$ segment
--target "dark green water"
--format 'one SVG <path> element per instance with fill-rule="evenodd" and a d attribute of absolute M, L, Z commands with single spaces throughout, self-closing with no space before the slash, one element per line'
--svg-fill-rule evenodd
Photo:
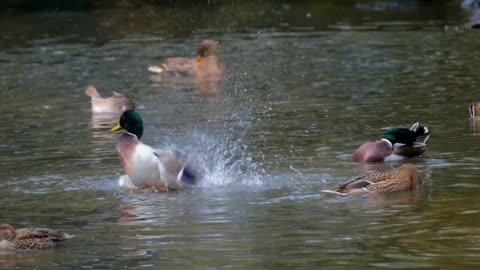
<path fill-rule="evenodd" d="M 0 255 L 0 269 L 228 269 L 477 269 L 479 265 L 480 233 L 479 170 L 480 133 L 466 120 L 468 103 L 480 100 L 480 84 L 477 71 L 480 60 L 480 33 L 463 27 L 470 15 L 455 1 L 384 1 L 262 2 L 217 2 L 213 4 L 141 5 L 103 9 L 70 9 L 31 11 L 4 10 L 0 18 L 0 130 L 0 222 L 21 226 L 44 226 L 62 229 L 78 236 L 55 250 Z M 116 183 L 123 172 L 114 150 L 118 134 L 109 133 L 117 118 L 98 119 L 92 116 L 84 88 L 93 82 L 102 93 L 123 92 L 137 96 L 145 123 L 145 142 L 154 146 L 177 147 L 206 159 L 206 178 L 199 187 L 187 192 L 163 194 L 140 194 L 121 190 Z M 432 130 L 429 148 L 422 157 L 411 160 L 421 170 L 424 182 L 422 190 L 379 197 L 337 198 L 320 194 L 319 190 L 334 186 L 368 169 L 350 161 L 351 154 L 361 143 L 378 138 L 390 126 L 408 126 L 418 120 Z M 224 51 L 222 58 L 230 73 L 219 96 L 214 100 L 201 96 L 193 87 L 172 83 L 159 83 L 145 68 L 169 56 L 193 56 L 197 44 L 204 38 L 220 40 Z M 372 169 L 385 170 L 398 167 L 402 163 L 390 163 Z"/>

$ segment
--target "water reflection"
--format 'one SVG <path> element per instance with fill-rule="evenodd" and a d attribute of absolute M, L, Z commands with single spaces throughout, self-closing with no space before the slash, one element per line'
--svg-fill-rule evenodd
<path fill-rule="evenodd" d="M 406 204 L 414 204 L 424 200 L 425 199 L 424 194 L 420 187 L 415 189 L 406 191 L 402 191 L 388 194 L 376 194 L 365 199 L 365 206 L 370 207 L 385 207 Z"/>
<path fill-rule="evenodd" d="M 473 119 L 469 120 L 469 122 L 473 135 L 480 135 L 480 119 Z"/>
<path fill-rule="evenodd" d="M 213 103 L 217 102 L 219 94 L 222 92 L 222 81 L 218 80 L 210 81 L 199 82 L 195 77 L 173 77 L 161 75 L 151 75 L 149 78 L 152 83 L 151 86 L 155 88 L 159 91 L 182 91 L 187 92 L 194 91 L 194 93 L 198 95 L 206 98 L 209 103 Z"/>
<path fill-rule="evenodd" d="M 120 114 L 116 113 L 92 113 L 90 123 L 89 121 L 89 126 L 92 130 L 92 133 L 93 137 L 105 137 L 105 134 L 111 134 L 108 131 L 118 123 L 120 116 Z"/>
<path fill-rule="evenodd" d="M 376 172 L 386 172 L 391 171 L 395 168 L 398 167 L 398 164 L 390 162 L 372 163 L 368 163 L 362 162 L 364 163 L 355 163 L 354 168 L 355 172 L 358 174 L 366 174 Z"/>

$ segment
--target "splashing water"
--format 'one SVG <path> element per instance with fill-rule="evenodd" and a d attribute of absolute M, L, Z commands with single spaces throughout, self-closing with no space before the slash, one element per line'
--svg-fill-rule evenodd
<path fill-rule="evenodd" d="M 235 138 L 237 133 L 231 132 L 221 135 L 207 134 L 197 129 L 191 131 L 187 131 L 183 136 L 169 136 L 163 139 L 163 148 L 179 152 L 186 157 L 188 165 L 201 174 L 202 181 L 198 185 L 203 187 L 216 186 L 246 185 L 251 186 L 258 186 L 262 184 L 258 171 L 258 166 L 253 161 L 248 152 L 248 147 L 242 143 L 243 134 L 239 138 Z"/>

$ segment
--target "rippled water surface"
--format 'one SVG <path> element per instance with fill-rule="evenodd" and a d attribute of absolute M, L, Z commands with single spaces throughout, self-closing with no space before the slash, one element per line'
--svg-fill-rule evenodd
<path fill-rule="evenodd" d="M 348 269 L 476 269 L 480 267 L 479 159 L 480 125 L 467 121 L 469 103 L 480 100 L 478 69 L 480 61 L 480 32 L 464 28 L 470 17 L 457 1 L 411 1 L 334 1 L 289 3 L 261 2 L 161 5 L 141 5 L 79 10 L 4 11 L 0 17 L 0 130 L 0 223 L 57 228 L 77 235 L 56 250 L 0 254 L 0 268 L 11 269 Z M 118 178 L 123 172 L 114 150 L 119 135 L 108 132 L 118 120 L 116 115 L 93 116 L 84 90 L 88 84 L 96 84 L 101 93 L 122 92 L 136 95 L 145 124 L 144 141 L 152 146 L 180 149 L 196 160 L 202 160 L 206 178 L 197 188 L 184 192 L 161 194 L 131 192 L 118 188 Z M 378 138 L 388 127 L 409 125 L 418 120 L 432 130 L 429 148 L 423 156 L 410 160 L 420 169 L 425 183 L 419 191 L 379 196 L 338 198 L 319 191 L 331 187 L 368 170 L 392 170 L 402 163 L 362 166 L 351 162 L 351 154 L 361 143 Z M 204 38 L 219 40 L 223 49 L 222 60 L 230 71 L 219 96 L 206 96 L 189 83 L 163 81 L 147 72 L 146 67 L 170 56 L 194 56 L 197 45 Z"/>

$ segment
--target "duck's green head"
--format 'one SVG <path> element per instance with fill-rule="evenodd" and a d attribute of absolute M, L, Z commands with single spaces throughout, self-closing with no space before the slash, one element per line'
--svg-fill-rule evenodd
<path fill-rule="evenodd" d="M 408 145 L 412 145 L 415 141 L 417 136 L 416 133 L 406 128 L 391 128 L 385 133 L 383 138 L 388 140 L 393 144 L 398 143 L 402 143 Z"/>
<path fill-rule="evenodd" d="M 136 135 L 139 140 L 142 137 L 143 133 L 143 121 L 139 113 L 135 111 L 131 110 L 127 110 L 122 114 L 118 124 L 113 128 L 110 130 L 113 132 L 123 129 L 132 134 Z"/>

